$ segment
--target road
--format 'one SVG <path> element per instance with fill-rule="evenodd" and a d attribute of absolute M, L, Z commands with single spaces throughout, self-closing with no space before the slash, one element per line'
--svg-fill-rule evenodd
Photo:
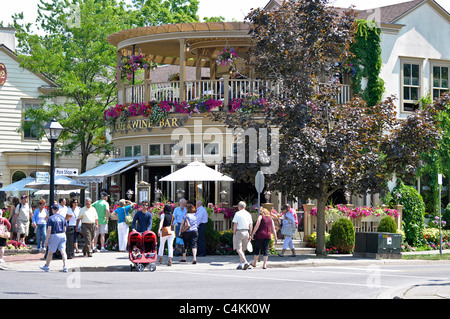
<path fill-rule="evenodd" d="M 21 272 L 9 271 L 0 273 L 0 299 L 27 299 L 44 298 L 67 299 L 80 298 L 95 299 L 104 298 L 108 299 L 131 298 L 186 300 L 193 299 L 249 299 L 253 300 L 288 299 L 374 299 L 381 293 L 391 288 L 416 284 L 431 280 L 448 280 L 450 276 L 450 263 L 441 264 L 407 265 L 384 265 L 336 267 L 327 266 L 319 267 L 300 267 L 239 270 L 181 270 L 177 269 L 151 272 L 71 272 L 67 273 Z"/>

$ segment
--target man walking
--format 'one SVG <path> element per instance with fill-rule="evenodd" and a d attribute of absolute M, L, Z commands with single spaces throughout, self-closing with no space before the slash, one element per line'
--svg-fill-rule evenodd
<path fill-rule="evenodd" d="M 195 214 L 197 218 L 198 232 L 198 252 L 197 256 L 200 257 L 206 257 L 206 239 L 205 235 L 206 227 L 208 220 L 208 214 L 206 210 L 203 206 L 202 200 L 198 200 L 196 203 L 196 212 Z"/>
<path fill-rule="evenodd" d="M 53 215 L 49 217 L 47 224 L 47 234 L 45 244 L 49 251 L 47 254 L 46 261 L 45 265 L 39 268 L 47 272 L 51 269 L 49 267 L 53 257 L 53 253 L 59 250 L 61 254 L 63 263 L 63 272 L 67 272 L 66 263 L 67 259 L 66 250 L 66 229 L 67 223 L 65 219 L 62 215 L 58 213 L 59 209 L 58 205 L 56 204 L 51 206 Z"/>
<path fill-rule="evenodd" d="M 83 255 L 85 256 L 92 257 L 92 242 L 94 235 L 95 231 L 98 227 L 98 217 L 96 209 L 92 205 L 92 199 L 88 197 L 85 200 L 86 206 L 82 208 L 78 217 L 76 225 L 76 230 L 78 230 L 78 226 L 81 220 L 82 223 L 81 230 L 85 241 L 85 245 L 83 248 Z"/>
<path fill-rule="evenodd" d="M 253 230 L 253 223 L 252 218 L 250 214 L 246 209 L 246 203 L 242 201 L 238 203 L 238 212 L 236 212 L 234 217 L 232 221 L 233 225 L 233 249 L 236 250 L 240 258 L 240 262 L 237 269 L 242 269 L 246 270 L 250 265 L 246 259 L 245 252 L 247 245 L 250 240 L 250 234 Z"/>
<path fill-rule="evenodd" d="M 105 235 L 108 231 L 108 224 L 110 212 L 109 209 L 109 203 L 107 202 L 108 198 L 108 194 L 102 191 L 100 199 L 91 205 L 96 209 L 98 217 L 98 229 L 95 230 L 93 252 L 97 251 L 97 246 L 99 234 L 100 234 L 101 252 L 107 251 L 105 247 Z"/>

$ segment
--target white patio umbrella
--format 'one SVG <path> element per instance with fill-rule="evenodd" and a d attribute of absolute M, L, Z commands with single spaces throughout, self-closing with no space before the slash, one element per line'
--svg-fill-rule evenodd
<path fill-rule="evenodd" d="M 24 178 L 21 180 L 6 186 L 0 189 L 0 191 L 9 192 L 19 192 L 30 191 L 37 190 L 34 188 L 26 187 L 26 185 L 35 181 L 35 179 L 31 177 L 26 177 L 28 178 Z"/>
<path fill-rule="evenodd" d="M 203 163 L 196 161 L 190 163 L 184 168 L 180 169 L 175 172 L 160 179 L 160 181 L 234 181 L 234 179 L 208 167 Z"/>
<path fill-rule="evenodd" d="M 160 179 L 160 181 L 191 181 L 195 182 L 195 196 L 197 199 L 197 182 L 202 181 L 234 181 L 234 179 L 206 166 L 205 164 L 197 161 L 193 161 L 195 162 L 190 163 L 185 167 L 180 169 L 175 172 Z"/>
<path fill-rule="evenodd" d="M 84 189 L 88 188 L 88 186 L 84 184 L 79 183 L 73 179 L 70 178 L 66 176 L 58 175 L 54 177 L 56 178 L 54 183 L 55 191 L 62 190 L 69 190 Z M 34 189 L 43 190 L 49 190 L 50 188 L 50 183 L 37 183 L 36 181 L 30 183 L 24 186 Z"/>

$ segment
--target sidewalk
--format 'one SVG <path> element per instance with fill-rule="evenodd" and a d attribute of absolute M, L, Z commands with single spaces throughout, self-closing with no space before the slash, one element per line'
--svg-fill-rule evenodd
<path fill-rule="evenodd" d="M 408 264 L 445 263 L 449 265 L 450 261 L 435 261 L 392 259 L 385 259 L 381 260 L 355 257 L 351 255 L 335 255 L 324 258 L 318 258 L 314 255 L 299 255 L 295 257 L 286 256 L 280 257 L 276 256 L 269 256 L 267 268 L 308 267 L 333 266 L 356 266 L 385 265 L 389 264 L 394 265 Z M 80 254 L 76 254 L 75 258 L 68 260 L 67 265 L 70 271 L 92 272 L 119 271 L 130 271 L 130 263 L 127 253 L 121 252 L 97 252 L 91 257 L 84 257 Z M 186 263 L 178 262 L 182 257 L 175 257 L 171 267 L 167 267 L 167 256 L 164 256 L 163 264 L 156 263 L 156 271 L 217 270 L 221 269 L 228 270 L 235 270 L 240 258 L 236 255 L 226 256 L 212 255 L 205 257 L 197 257 L 197 264 L 192 264 L 192 256 L 188 256 Z M 450 279 L 446 281 L 431 281 L 407 287 L 398 287 L 386 291 L 379 295 L 379 299 L 403 298 L 408 299 L 424 298 L 441 299 L 450 299 Z M 43 253 L 33 253 L 31 254 L 20 254 L 3 257 L 6 263 L 0 264 L 0 271 L 37 272 L 43 272 L 38 268 L 44 264 Z M 52 271 L 56 272 L 62 270 L 62 260 L 53 260 L 50 266 Z M 418 252 L 412 254 L 433 253 L 439 253 L 439 251 L 432 251 L 428 252 Z M 262 269 L 262 262 L 257 264 L 257 268 Z"/>

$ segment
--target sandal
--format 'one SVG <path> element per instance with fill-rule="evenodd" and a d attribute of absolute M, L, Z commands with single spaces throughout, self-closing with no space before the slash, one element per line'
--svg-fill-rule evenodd
<path fill-rule="evenodd" d="M 181 259 L 180 262 L 186 262 L 186 259 L 182 260 L 184 259 Z"/>
<path fill-rule="evenodd" d="M 172 266 L 172 260 L 169 260 L 167 264 L 167 266 Z"/>

